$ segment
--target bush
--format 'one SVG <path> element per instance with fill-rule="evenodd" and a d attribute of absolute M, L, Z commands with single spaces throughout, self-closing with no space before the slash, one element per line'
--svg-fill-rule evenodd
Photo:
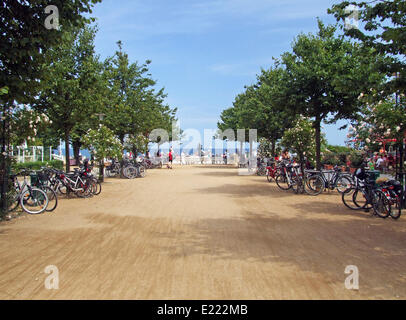
<path fill-rule="evenodd" d="M 341 162 L 339 158 L 338 154 L 331 152 L 327 152 L 329 153 L 325 153 L 322 159 L 322 163 L 328 165 L 333 165 L 333 166 L 337 165 L 341 165 Z"/>
<path fill-rule="evenodd" d="M 43 167 L 51 167 L 60 170 L 62 170 L 64 165 L 62 161 L 58 160 L 53 160 L 51 161 L 43 162 L 39 161 L 35 162 L 20 163 L 16 163 L 12 165 L 12 169 L 14 172 L 18 172 L 24 170 L 24 169 L 31 170 L 39 170 Z"/>
<path fill-rule="evenodd" d="M 362 152 L 354 150 L 351 154 L 350 156 L 351 158 L 351 163 L 352 167 L 360 167 L 363 161 L 364 157 Z"/>

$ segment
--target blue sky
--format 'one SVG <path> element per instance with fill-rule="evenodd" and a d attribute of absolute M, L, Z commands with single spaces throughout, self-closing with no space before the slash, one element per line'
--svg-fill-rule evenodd
<path fill-rule="evenodd" d="M 222 110 L 231 106 L 236 95 L 244 90 L 244 86 L 254 83 L 261 67 L 269 68 L 272 62 L 272 57 L 278 57 L 284 52 L 290 50 L 294 37 L 300 33 L 316 32 L 317 28 L 316 16 L 324 21 L 334 23 L 335 19 L 327 14 L 327 9 L 337 2 L 332 0 L 179 0 L 154 0 L 150 1 L 128 0 L 104 0 L 93 10 L 93 16 L 97 18 L 99 29 L 96 41 L 96 49 L 103 59 L 114 54 L 117 40 L 121 40 L 132 62 L 152 59 L 151 72 L 159 87 L 165 87 L 168 95 L 167 102 L 173 107 L 178 107 L 178 115 L 182 129 L 194 128 L 199 130 L 215 128 Z M 347 133 L 336 129 L 340 126 L 323 126 L 330 144 L 343 144 Z"/>

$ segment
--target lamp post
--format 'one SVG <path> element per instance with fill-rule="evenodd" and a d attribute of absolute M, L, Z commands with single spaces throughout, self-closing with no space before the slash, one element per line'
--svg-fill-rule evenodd
<path fill-rule="evenodd" d="M 100 182 L 104 182 L 104 159 L 100 159 L 99 166 L 99 180 Z M 101 127 L 104 120 L 105 114 L 101 113 L 96 113 L 95 115 L 99 117 L 99 127 Z"/>
<path fill-rule="evenodd" d="M 180 139 L 179 144 L 180 147 L 179 148 L 180 155 L 179 153 L 180 160 L 180 164 L 181 166 L 183 165 L 182 160 L 182 145 L 183 143 Z"/>

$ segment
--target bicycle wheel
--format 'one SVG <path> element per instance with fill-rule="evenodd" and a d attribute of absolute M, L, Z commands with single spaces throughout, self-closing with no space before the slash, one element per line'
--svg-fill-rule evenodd
<path fill-rule="evenodd" d="M 56 208 L 58 204 L 58 200 L 56 192 L 51 188 L 47 186 L 44 186 L 42 190 L 46 192 L 48 199 L 48 205 L 45 211 L 49 212 L 53 212 Z"/>
<path fill-rule="evenodd" d="M 20 199 L 20 204 L 24 211 L 30 214 L 39 214 L 43 213 L 46 209 L 48 205 L 48 199 L 47 194 L 43 191 L 39 189 L 35 188 L 31 188 L 31 190 L 24 191 Z"/>
<path fill-rule="evenodd" d="M 373 208 L 373 206 L 368 199 L 367 190 L 363 189 L 358 189 L 353 195 L 353 203 L 358 207 L 367 211 Z"/>
<path fill-rule="evenodd" d="M 277 175 L 275 180 L 276 182 L 276 183 L 280 189 L 286 191 L 292 188 L 291 184 L 290 186 L 285 175 Z"/>
<path fill-rule="evenodd" d="M 129 166 L 124 169 L 124 176 L 128 179 L 135 179 L 137 176 L 137 168 L 133 167 L 134 166 Z"/>
<path fill-rule="evenodd" d="M 100 182 L 94 179 L 93 180 L 93 189 L 94 187 L 93 194 L 95 195 L 99 195 L 101 193 L 102 187 Z"/>
<path fill-rule="evenodd" d="M 269 183 L 271 182 L 273 178 L 272 177 L 269 170 L 267 172 L 267 179 Z"/>
<path fill-rule="evenodd" d="M 400 198 L 398 198 L 395 205 L 395 208 L 391 208 L 390 214 L 391 218 L 395 219 L 395 220 L 399 219 L 401 215 L 400 202 Z"/>
<path fill-rule="evenodd" d="M 146 175 L 146 171 L 144 166 L 139 166 L 137 169 L 138 177 L 144 178 Z"/>
<path fill-rule="evenodd" d="M 389 201 L 385 194 L 380 190 L 375 190 L 373 193 L 373 205 L 374 213 L 380 217 L 383 218 L 387 218 L 390 214 L 391 210 L 391 206 Z"/>
<path fill-rule="evenodd" d="M 318 175 L 315 175 L 308 177 L 306 180 L 304 188 L 306 193 L 312 196 L 316 196 L 320 194 L 324 191 L 325 187 L 324 180 Z"/>
<path fill-rule="evenodd" d="M 76 195 L 80 198 L 87 198 L 91 196 L 92 196 L 92 181 L 89 179 L 88 179 L 83 183 L 81 183 L 80 188 L 80 190 L 75 192 Z"/>
<path fill-rule="evenodd" d="M 57 189 L 57 191 L 63 195 L 66 195 L 68 191 L 66 186 L 62 183 L 60 183 Z"/>
<path fill-rule="evenodd" d="M 359 193 L 363 194 L 362 193 L 359 189 L 353 188 L 350 189 L 346 191 L 347 192 L 342 193 L 342 201 L 344 205 L 348 208 L 352 210 L 360 210 L 363 208 L 356 202 L 354 202 L 354 199 L 357 199 Z"/>
<path fill-rule="evenodd" d="M 292 178 L 292 187 L 293 191 L 297 194 L 305 192 L 304 191 L 303 185 L 303 181 L 302 177 L 300 177 L 296 176 Z"/>
<path fill-rule="evenodd" d="M 336 184 L 336 188 L 339 193 L 343 193 L 350 189 L 353 183 L 352 179 L 350 177 L 346 176 L 342 176 L 338 178 Z"/>

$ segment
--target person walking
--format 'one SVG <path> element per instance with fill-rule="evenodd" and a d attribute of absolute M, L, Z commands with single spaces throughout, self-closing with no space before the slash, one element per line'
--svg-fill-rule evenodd
<path fill-rule="evenodd" d="M 169 160 L 167 166 L 168 169 L 173 169 L 173 151 L 172 146 L 169 151 L 168 160 Z"/>

